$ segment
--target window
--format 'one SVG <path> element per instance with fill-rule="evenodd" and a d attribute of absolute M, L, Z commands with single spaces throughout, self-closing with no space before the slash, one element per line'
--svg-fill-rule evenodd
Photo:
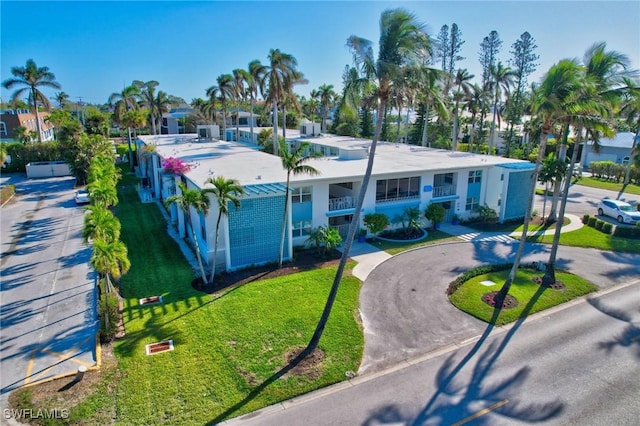
<path fill-rule="evenodd" d="M 466 199 L 466 203 L 465 210 L 468 211 L 473 211 L 479 208 L 479 198 L 477 197 L 471 197 Z"/>
<path fill-rule="evenodd" d="M 311 231 L 311 221 L 305 220 L 301 221 L 296 221 L 292 223 L 292 237 L 299 237 L 306 236 L 310 235 Z"/>
<path fill-rule="evenodd" d="M 310 202 L 311 198 L 312 186 L 305 186 L 307 187 L 294 188 L 292 195 L 292 203 L 297 203 Z"/>
<path fill-rule="evenodd" d="M 383 180 L 377 180 L 376 185 L 376 201 L 379 202 L 390 201 L 409 198 L 419 198 L 420 178 L 418 177 L 411 177 L 409 178 L 399 178 Z"/>
<path fill-rule="evenodd" d="M 482 177 L 482 170 L 478 170 L 474 171 L 470 171 L 469 174 L 468 179 L 468 183 L 481 183 Z"/>

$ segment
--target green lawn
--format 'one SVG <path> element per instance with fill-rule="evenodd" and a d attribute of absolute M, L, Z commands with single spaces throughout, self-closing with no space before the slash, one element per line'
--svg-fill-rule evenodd
<path fill-rule="evenodd" d="M 324 353 L 324 358 L 312 377 L 301 375 L 284 376 L 248 399 L 252 391 L 286 364 L 286 353 L 307 345 L 321 313 L 335 272 L 334 268 L 317 269 L 273 279 L 258 281 L 214 295 L 197 292 L 189 285 L 194 276 L 175 243 L 166 233 L 166 224 L 155 203 L 141 204 L 132 186 L 119 191 L 120 202 L 116 213 L 122 223 L 122 240 L 128 245 L 132 268 L 121 280 L 125 300 L 124 317 L 127 335 L 115 343 L 115 353 L 118 359 L 119 378 L 108 385 L 113 396 L 106 398 L 95 395 L 72 411 L 83 413 L 85 424 L 101 424 L 106 420 L 100 415 L 115 408 L 118 424 L 202 424 L 222 416 L 232 417 L 344 380 L 346 371 L 357 371 L 363 351 L 363 336 L 358 314 L 359 280 L 346 273 L 319 347 Z M 172 338 L 175 351 L 149 356 L 145 356 L 145 345 Z M 137 298 L 162 294 L 165 303 L 157 306 L 139 307 Z M 232 413 L 228 410 L 241 402 Z"/>
<path fill-rule="evenodd" d="M 502 309 L 494 325 L 502 325 L 516 320 L 521 317 L 530 300 L 536 296 L 535 303 L 527 309 L 526 315 L 541 311 L 597 290 L 597 287 L 588 281 L 572 274 L 561 272 L 556 272 L 556 279 L 562 281 L 566 287 L 564 290 L 544 289 L 532 281 L 532 278 L 542 276 L 541 272 L 528 269 L 520 269 L 517 274 L 509 293 L 517 299 L 518 305 L 513 309 Z M 459 309 L 486 322 L 490 322 L 494 313 L 494 308 L 481 300 L 484 294 L 493 291 L 498 291 L 507 278 L 509 270 L 505 270 L 477 276 L 466 282 L 451 295 L 450 300 Z M 479 283 L 487 280 L 494 281 L 495 285 L 488 287 Z"/>
<path fill-rule="evenodd" d="M 367 242 L 392 255 L 394 255 L 411 249 L 449 241 L 457 241 L 458 238 L 437 230 L 428 230 L 428 235 L 426 239 L 416 242 L 393 242 L 376 239 L 368 239 Z"/>
<path fill-rule="evenodd" d="M 560 234 L 560 245 L 580 247 L 593 248 L 604 250 L 619 252 L 640 253 L 640 240 L 634 239 L 617 237 L 606 234 L 587 226 L 584 226 L 578 230 Z M 545 235 L 536 237 L 530 237 L 527 241 L 534 242 L 547 243 L 551 244 L 553 241 L 553 235 Z"/>
<path fill-rule="evenodd" d="M 609 190 L 619 192 L 622 187 L 622 183 L 617 183 L 609 181 L 603 180 L 593 177 L 582 177 L 574 183 L 580 185 L 596 188 Z M 625 194 L 640 195 L 640 186 L 633 184 L 629 184 L 625 190 Z"/>

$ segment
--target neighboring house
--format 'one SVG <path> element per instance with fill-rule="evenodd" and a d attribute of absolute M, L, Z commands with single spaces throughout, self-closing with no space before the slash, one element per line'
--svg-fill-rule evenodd
<path fill-rule="evenodd" d="M 160 133 L 164 135 L 172 135 L 182 133 L 184 133 L 184 128 L 182 124 L 180 124 L 180 120 L 190 115 L 194 110 L 191 108 L 175 108 L 167 112 L 162 114 L 162 123 Z"/>
<path fill-rule="evenodd" d="M 37 132 L 36 119 L 36 115 L 28 110 L 2 110 L 0 113 L 0 139 L 5 140 L 14 140 L 14 130 L 20 126 L 24 127 L 29 131 Z M 41 138 L 43 142 L 52 141 L 54 140 L 54 125 L 44 119 L 49 116 L 48 112 L 41 111 L 38 113 L 40 121 Z M 37 141 L 37 137 L 33 139 Z"/>
<path fill-rule="evenodd" d="M 257 127 L 257 121 L 258 115 L 254 113 L 253 120 L 254 133 L 252 136 L 250 131 L 252 119 L 251 117 L 251 113 L 245 111 L 232 109 L 228 114 L 226 120 L 226 141 L 236 141 L 257 144 L 257 134 L 255 130 Z M 236 136 L 236 120 L 239 122 L 237 124 L 240 135 L 238 140 Z"/>
<path fill-rule="evenodd" d="M 187 135 L 140 136 L 141 143 L 153 143 L 156 147 L 149 164 L 152 197 L 165 199 L 177 190 L 176 181 L 182 181 L 190 188 L 202 188 L 209 177 L 220 176 L 237 179 L 246 192 L 239 210 L 230 205 L 230 215 L 222 220 L 217 263 L 222 269 L 231 270 L 278 260 L 286 175 L 279 157 L 262 152 L 248 145 L 231 142 L 197 141 L 195 133 L 190 140 Z M 431 203 L 439 203 L 447 210 L 447 222 L 456 214 L 463 218 L 471 216 L 476 208 L 486 205 L 496 210 L 500 221 L 524 217 L 534 165 L 528 162 L 498 157 L 424 148 L 417 146 L 379 142 L 373 172 L 367 191 L 362 214 L 377 212 L 386 213 L 391 220 L 409 207 L 417 207 L 422 211 Z M 307 162 L 321 173 L 317 176 L 301 175 L 291 177 L 290 205 L 287 221 L 285 259 L 291 258 L 293 247 L 303 245 L 312 229 L 322 225 L 334 226 L 345 236 L 365 171 L 371 141 L 331 135 L 307 138 L 298 134 L 296 139 L 287 140 L 294 146 L 306 138 L 314 152 L 321 152 L 325 155 Z M 212 200 L 208 216 L 191 214 L 192 223 L 187 225 L 196 229 L 197 241 L 206 261 L 211 265 L 217 215 L 216 203 Z M 169 157 L 180 158 L 192 166 L 191 170 L 179 176 L 165 174 L 161 168 L 162 160 Z M 182 236 L 191 234 L 185 231 L 184 215 L 172 206 L 171 215 Z"/>
<path fill-rule="evenodd" d="M 599 141 L 600 149 L 596 151 L 593 140 L 587 141 L 587 148 L 580 162 L 584 167 L 588 167 L 589 163 L 597 161 L 610 161 L 621 164 L 628 160 L 633 143 L 635 133 L 629 132 L 621 132 L 616 134 L 613 138 L 601 138 Z"/>

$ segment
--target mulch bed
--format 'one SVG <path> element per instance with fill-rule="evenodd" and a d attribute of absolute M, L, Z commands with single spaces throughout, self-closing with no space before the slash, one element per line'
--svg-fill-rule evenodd
<path fill-rule="evenodd" d="M 271 264 L 230 272 L 226 272 L 216 275 L 215 283 L 203 287 L 201 276 L 192 281 L 193 288 L 208 294 L 212 294 L 223 290 L 259 280 L 283 276 L 303 271 L 337 265 L 342 254 L 337 250 L 332 250 L 321 257 L 315 249 L 298 250 L 294 254 L 294 259 L 288 262 L 283 263 L 282 267 L 278 268 L 277 264 Z"/>
<path fill-rule="evenodd" d="M 495 298 L 499 292 L 494 290 L 493 292 L 485 293 L 482 297 L 482 301 L 486 303 L 490 306 L 495 307 L 496 303 Z M 512 295 L 507 295 L 502 305 L 502 309 L 510 309 L 514 308 L 518 305 L 518 301 Z"/>
<path fill-rule="evenodd" d="M 547 288 L 550 288 L 556 290 L 564 290 L 566 287 L 562 281 L 556 279 L 555 283 L 551 285 L 547 286 Z M 533 277 L 532 280 L 535 283 L 539 285 L 543 285 L 542 284 L 543 277 L 539 276 L 540 277 Z"/>
<path fill-rule="evenodd" d="M 379 236 L 386 239 L 402 241 L 411 240 L 417 239 L 423 237 L 425 232 L 421 229 L 413 230 L 409 233 L 404 230 L 400 229 L 399 230 L 383 231 Z"/>

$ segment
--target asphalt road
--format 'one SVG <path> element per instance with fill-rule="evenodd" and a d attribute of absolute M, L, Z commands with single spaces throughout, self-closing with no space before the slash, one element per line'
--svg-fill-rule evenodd
<path fill-rule="evenodd" d="M 380 374 L 368 375 L 227 421 L 226 425 L 290 425 L 450 425 L 454 424 L 495 425 L 536 424 L 567 425 L 637 425 L 640 414 L 637 398 L 640 393 L 640 309 L 640 283 L 632 285 L 530 316 L 526 321 L 507 328 L 492 329 L 485 326 L 480 337 L 463 345 L 451 347 Z"/>
<path fill-rule="evenodd" d="M 96 364 L 96 339 L 97 321 L 94 277 L 89 267 L 90 248 L 81 241 L 81 229 L 83 225 L 83 209 L 75 204 L 73 197 L 74 180 L 69 178 L 51 178 L 36 180 L 27 180 L 17 183 L 17 196 L 2 208 L 0 241 L 2 249 L 0 276 L 0 390 L 4 400 L 8 392 L 23 385 L 66 374 L 72 374 L 82 365 L 90 367 Z"/>

